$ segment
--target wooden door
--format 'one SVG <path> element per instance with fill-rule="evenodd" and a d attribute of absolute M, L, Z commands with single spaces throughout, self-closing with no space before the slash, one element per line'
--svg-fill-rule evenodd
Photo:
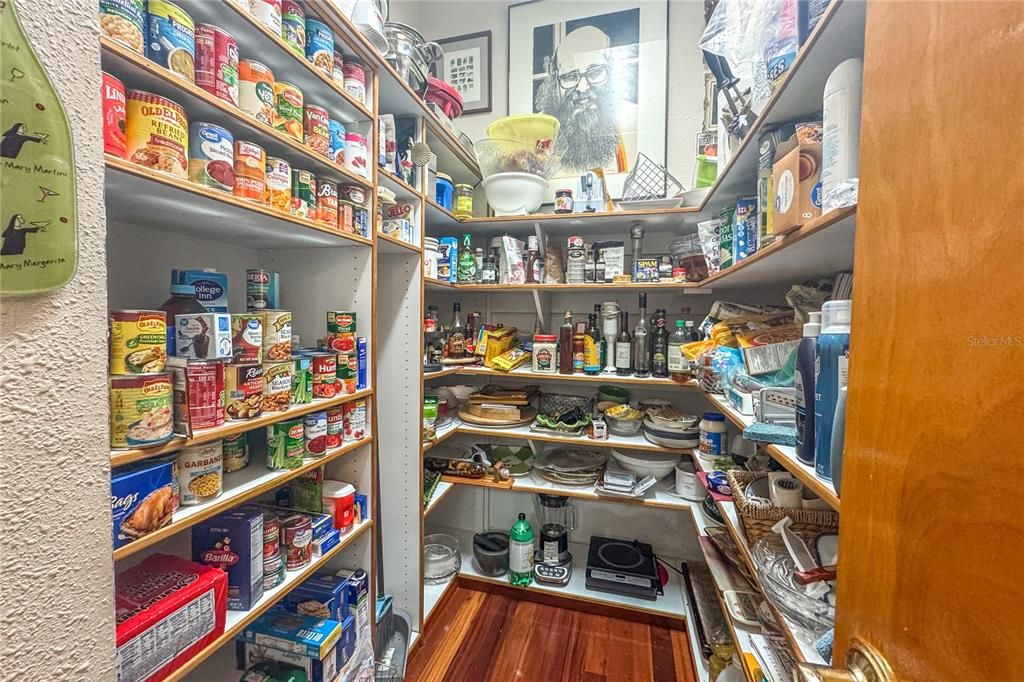
<path fill-rule="evenodd" d="M 870 2 L 867 14 L 861 150 L 861 190 L 856 239 L 854 301 L 847 434 L 842 489 L 836 663 L 855 637 L 875 647 L 892 666 L 895 679 L 928 682 L 1023 680 L 1024 628 L 1024 510 L 1020 508 L 1024 486 L 1024 207 L 1024 2 Z"/>

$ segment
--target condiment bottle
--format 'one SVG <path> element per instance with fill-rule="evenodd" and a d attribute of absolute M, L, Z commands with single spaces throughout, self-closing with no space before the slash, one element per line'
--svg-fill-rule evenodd
<path fill-rule="evenodd" d="M 539 252 L 538 239 L 536 235 L 528 237 L 528 252 L 526 266 L 526 283 L 540 283 L 540 269 L 541 257 Z"/>
<path fill-rule="evenodd" d="M 558 349 L 558 372 L 562 374 L 573 374 L 573 341 L 574 331 L 571 310 L 567 310 L 565 314 L 565 321 L 559 330 Z"/>
<path fill-rule="evenodd" d="M 207 312 L 206 308 L 195 298 L 195 286 L 191 284 L 171 284 L 170 289 L 171 297 L 159 308 L 166 313 L 167 355 L 172 356 L 176 355 L 176 319 L 177 315 L 194 314 Z"/>

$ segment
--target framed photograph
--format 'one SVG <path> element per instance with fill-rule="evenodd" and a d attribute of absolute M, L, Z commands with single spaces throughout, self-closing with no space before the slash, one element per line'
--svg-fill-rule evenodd
<path fill-rule="evenodd" d="M 509 114 L 549 113 L 561 122 L 556 148 L 562 159 L 558 177 L 575 177 L 587 170 L 602 167 L 612 197 L 621 196 L 622 186 L 639 153 L 664 166 L 666 159 L 667 53 L 668 0 L 603 0 L 585 3 L 568 3 L 555 0 L 537 0 L 509 6 L 509 65 L 508 84 Z"/>
<path fill-rule="evenodd" d="M 436 41 L 444 49 L 444 55 L 437 65 L 437 77 L 452 85 L 462 96 L 464 105 L 463 114 L 487 113 L 492 111 L 491 70 L 491 31 L 485 31 L 447 38 Z"/>

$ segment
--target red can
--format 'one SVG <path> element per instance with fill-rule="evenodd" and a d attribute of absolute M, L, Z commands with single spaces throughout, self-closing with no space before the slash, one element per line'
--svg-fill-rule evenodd
<path fill-rule="evenodd" d="M 297 514 L 281 519 L 281 532 L 282 542 L 286 551 L 286 570 L 293 570 L 301 568 L 309 564 L 312 556 L 312 525 L 310 517 L 302 514 Z"/>
<path fill-rule="evenodd" d="M 313 353 L 311 357 L 311 368 L 313 380 L 313 399 L 326 398 L 333 398 L 338 394 L 337 365 L 335 353 Z"/>
<path fill-rule="evenodd" d="M 355 349 L 351 351 L 337 353 L 337 359 L 336 363 L 337 371 L 337 377 L 339 384 L 337 393 L 340 395 L 348 395 L 356 392 L 356 388 L 358 376 L 358 355 Z"/>
<path fill-rule="evenodd" d="M 237 197 L 262 204 L 266 203 L 266 156 L 265 151 L 260 145 L 244 140 L 236 140 L 234 147 L 234 171 L 235 181 L 233 194 Z"/>
<path fill-rule="evenodd" d="M 237 42 L 231 35 L 219 27 L 207 24 L 196 24 L 194 33 L 195 47 L 195 84 L 204 90 L 237 107 L 239 103 L 239 54 Z"/>
<path fill-rule="evenodd" d="M 104 152 L 122 158 L 127 158 L 126 143 L 126 130 L 125 87 L 119 79 L 103 71 L 102 76 L 101 95 L 103 112 Z"/>
<path fill-rule="evenodd" d="M 330 155 L 330 142 L 329 115 L 326 109 L 317 105 L 306 104 L 304 108 L 304 126 L 305 142 L 312 150 L 325 157 Z"/>
<path fill-rule="evenodd" d="M 338 204 L 337 183 L 321 180 L 318 184 L 317 189 L 317 221 L 336 229 L 338 226 Z"/>
<path fill-rule="evenodd" d="M 224 363 L 220 361 L 210 361 L 188 360 L 183 373 L 185 381 L 183 387 L 176 380 L 175 391 L 175 401 L 181 410 L 182 404 L 177 392 L 184 390 L 183 401 L 188 413 L 189 426 L 192 430 L 210 428 L 224 424 L 225 386 L 225 374 Z"/>
<path fill-rule="evenodd" d="M 263 520 L 264 525 L 263 538 L 263 555 L 265 559 L 272 557 L 279 552 L 280 546 L 280 522 L 279 517 L 275 514 L 265 513 Z"/>
<path fill-rule="evenodd" d="M 343 407 L 338 407 L 327 410 L 327 437 L 326 446 L 328 450 L 342 446 L 343 441 L 344 421 L 344 411 Z"/>
<path fill-rule="evenodd" d="M 343 405 L 344 417 L 343 443 L 355 442 L 364 438 L 365 434 L 367 415 L 367 407 L 365 398 L 347 403 Z"/>

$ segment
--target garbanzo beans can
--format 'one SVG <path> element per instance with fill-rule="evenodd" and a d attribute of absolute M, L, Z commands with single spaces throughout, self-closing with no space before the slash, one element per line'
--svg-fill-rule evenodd
<path fill-rule="evenodd" d="M 263 148 L 251 142 L 240 140 L 235 142 L 234 166 L 235 176 L 234 195 L 239 198 L 259 203 L 264 203 L 266 192 L 266 156 Z"/>
<path fill-rule="evenodd" d="M 112 449 L 125 449 L 152 446 L 168 442 L 173 437 L 173 393 L 171 375 L 166 372 L 130 376 L 110 376 L 110 444 Z"/>
<path fill-rule="evenodd" d="M 187 151 L 189 142 L 188 122 L 184 109 L 173 101 L 145 91 L 129 89 L 126 94 L 126 148 L 128 160 L 141 166 L 170 174 L 183 179 L 188 179 Z"/>
<path fill-rule="evenodd" d="M 300 143 L 304 141 L 304 118 L 303 93 L 298 87 L 292 84 L 278 81 L 274 83 L 275 105 L 275 119 L 274 127 L 281 132 L 291 137 Z"/>
<path fill-rule="evenodd" d="M 144 35 L 146 14 L 145 3 L 141 0 L 99 0 L 100 27 L 102 35 L 122 44 L 139 54 L 144 54 Z"/>
<path fill-rule="evenodd" d="M 109 312 L 110 341 L 110 375 L 126 375 L 152 373 L 164 371 L 166 363 L 166 315 L 163 311 L 143 310 L 117 310 Z"/>
<path fill-rule="evenodd" d="M 178 476 L 180 493 L 180 504 L 184 506 L 195 505 L 212 499 L 222 494 L 223 466 L 223 455 L 222 442 L 218 440 L 213 442 L 184 448 L 179 452 L 178 460 L 179 470 Z"/>

